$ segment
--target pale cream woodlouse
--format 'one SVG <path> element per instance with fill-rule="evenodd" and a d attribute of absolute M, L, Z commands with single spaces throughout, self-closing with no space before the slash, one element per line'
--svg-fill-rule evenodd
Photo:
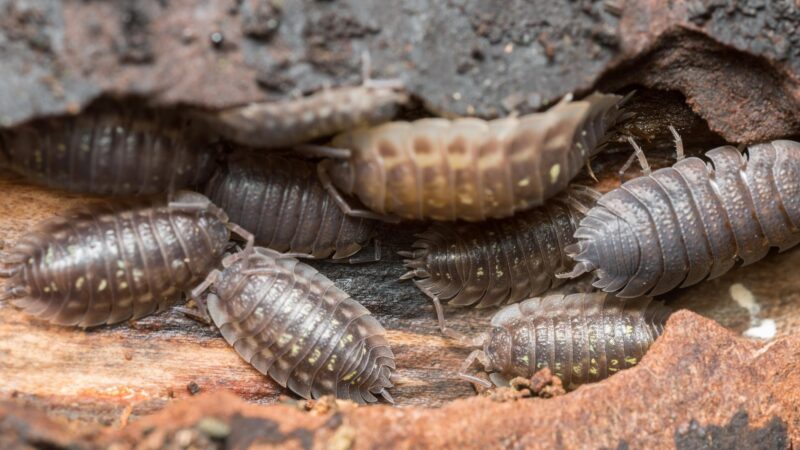
<path fill-rule="evenodd" d="M 89 327 L 140 318 L 166 307 L 179 299 L 182 293 L 200 283 L 219 262 L 228 244 L 231 230 L 248 239 L 248 233 L 228 221 L 224 213 L 202 195 L 188 191 L 178 191 L 170 203 L 163 197 L 155 197 L 97 203 L 68 211 L 63 217 L 48 221 L 20 239 L 15 246 L 0 256 L 0 277 L 7 278 L 0 300 L 11 299 L 12 304 L 39 318 L 61 325 Z"/>
<path fill-rule="evenodd" d="M 193 127 L 191 121 L 180 118 L 170 113 L 145 109 L 135 106 L 106 105 L 82 113 L 77 116 L 41 119 L 15 128 L 0 131 L 0 165 L 23 175 L 32 181 L 46 186 L 84 193 L 121 196 L 164 193 L 195 186 L 206 181 L 213 171 L 216 164 L 217 152 L 205 137 Z"/>
<path fill-rule="evenodd" d="M 705 153 L 708 163 L 697 157 L 684 158 L 680 136 L 671 128 L 676 140 L 678 160 L 674 165 L 651 173 L 643 154 L 631 139 L 644 169 L 644 176 L 626 182 L 620 187 L 605 194 L 587 214 L 575 234 L 577 242 L 566 249 L 577 263 L 572 271 L 559 276 L 573 277 L 592 271 L 597 277 L 594 286 L 622 297 L 663 294 L 675 288 L 688 286 L 723 275 L 738 262 L 747 265 L 764 258 L 773 246 L 785 251 L 800 242 L 800 143 L 784 140 L 750 146 L 745 157 L 733 146 L 723 146 Z"/>
<path fill-rule="evenodd" d="M 368 311 L 311 266 L 267 248 L 257 247 L 250 253 L 240 252 L 229 255 L 223 261 L 224 270 L 212 272 L 204 283 L 193 291 L 192 296 L 203 306 L 226 340 L 242 358 L 259 371 L 304 398 L 316 398 L 329 394 L 359 403 L 373 403 L 381 397 L 392 403 L 388 389 L 392 387 L 391 377 L 395 367 L 394 356 L 381 325 Z"/>
<path fill-rule="evenodd" d="M 359 251 L 373 236 L 375 221 L 347 216 L 341 211 L 316 177 L 315 164 L 307 160 L 293 159 L 270 154 L 260 155 L 239 152 L 227 158 L 226 164 L 219 168 L 207 185 L 206 193 L 213 203 L 225 210 L 231 220 L 254 234 L 256 244 L 298 257 L 342 259 L 350 257 Z"/>
<path fill-rule="evenodd" d="M 663 330 L 671 311 L 661 302 L 644 297 L 626 301 L 601 292 L 587 294 L 555 295 L 531 299 L 505 307 L 492 318 L 490 331 L 472 340 L 457 336 L 470 345 L 484 347 L 471 353 L 460 370 L 461 378 L 490 388 L 490 383 L 467 372 L 476 359 L 480 362 L 496 384 L 501 385 L 515 377 L 530 377 L 539 370 L 549 368 L 568 391 L 584 384 L 599 381 L 619 371 L 636 365 Z"/>
<path fill-rule="evenodd" d="M 414 122 L 392 122 L 375 127 L 355 129 L 336 136 L 327 149 L 331 158 L 319 163 L 320 178 L 347 214 L 384 219 L 419 219 L 483 221 L 488 218 L 502 218 L 543 203 L 566 188 L 569 182 L 602 146 L 606 133 L 621 117 L 620 107 L 627 100 L 617 95 L 593 94 L 580 101 L 563 101 L 546 112 L 486 121 L 473 118 L 450 120 L 438 118 L 421 119 Z M 351 206 L 346 198 L 354 194 L 370 211 Z M 326 149 L 321 147 L 318 154 L 325 155 Z"/>

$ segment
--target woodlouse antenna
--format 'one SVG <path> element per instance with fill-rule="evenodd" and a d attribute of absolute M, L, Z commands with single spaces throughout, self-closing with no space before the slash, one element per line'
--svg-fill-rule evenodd
<path fill-rule="evenodd" d="M 292 151 L 298 155 L 310 158 L 321 158 L 344 159 L 348 159 L 352 156 L 352 151 L 348 149 L 331 147 L 330 146 L 305 144 L 303 145 L 295 146 Z"/>
<path fill-rule="evenodd" d="M 683 142 L 681 137 L 675 128 L 670 124 L 668 127 L 673 136 L 676 149 L 676 161 L 680 161 L 684 159 L 685 155 Z"/>
<path fill-rule="evenodd" d="M 370 52 L 365 50 L 361 54 L 361 60 L 362 64 L 361 73 L 363 86 L 368 88 L 385 89 L 403 89 L 406 85 L 399 79 L 390 79 L 376 80 L 371 78 L 372 69 Z"/>

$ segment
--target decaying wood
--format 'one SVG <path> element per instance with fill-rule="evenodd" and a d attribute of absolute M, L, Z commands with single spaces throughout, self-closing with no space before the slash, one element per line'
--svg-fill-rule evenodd
<path fill-rule="evenodd" d="M 49 325 L 3 303 L 0 311 L 0 397 L 45 408 L 57 415 L 88 421 L 116 423 L 125 409 L 131 407 L 131 419 L 158 410 L 171 401 L 191 395 L 190 390 L 204 392 L 227 388 L 255 403 L 274 403 L 282 393 L 273 382 L 242 361 L 215 331 L 172 310 L 136 322 L 84 331 Z M 399 407 L 415 405 L 439 406 L 450 400 L 476 395 L 471 385 L 456 378 L 458 368 L 470 351 L 455 345 L 439 333 L 430 301 L 411 283 L 397 280 L 406 271 L 396 251 L 410 248 L 415 239 L 412 233 L 424 231 L 426 225 L 385 225 L 381 232 L 384 258 L 379 263 L 350 265 L 324 262 L 311 263 L 373 313 L 386 328 L 396 358 L 399 380 L 391 392 Z M 800 279 L 784 275 L 787 267 L 800 266 L 800 251 L 789 251 L 748 267 L 736 269 L 720 278 L 665 296 L 674 309 L 688 307 L 740 333 L 752 326 L 748 311 L 732 300 L 731 292 L 752 309 L 761 308 L 757 318 L 775 320 L 778 337 L 800 329 Z M 0 175 L 0 236 L 9 246 L 38 222 L 68 208 L 89 202 L 89 198 L 29 185 L 16 176 L 6 173 Z M 448 325 L 466 333 L 480 332 L 495 311 L 447 307 Z M 604 192 L 619 184 L 614 172 L 628 156 L 622 153 L 606 157 L 594 167 L 602 182 L 597 186 Z M 651 156 L 651 161 L 656 168 L 670 163 L 666 157 Z M 752 306 L 742 299 L 742 288 L 758 302 Z"/>

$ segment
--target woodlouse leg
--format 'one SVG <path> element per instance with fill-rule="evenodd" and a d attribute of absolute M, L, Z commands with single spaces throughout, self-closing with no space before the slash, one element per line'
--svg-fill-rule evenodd
<path fill-rule="evenodd" d="M 331 147 L 327 146 L 306 144 L 307 145 L 301 145 L 294 147 L 293 152 L 304 157 L 315 158 L 349 159 L 352 154 L 351 150 L 342 148 Z"/>
<path fill-rule="evenodd" d="M 9 278 L 13 277 L 16 273 L 18 273 L 20 269 L 20 266 L 13 266 L 15 267 L 7 268 L 0 268 L 0 278 Z"/>
<path fill-rule="evenodd" d="M 240 237 L 246 241 L 245 247 L 242 251 L 242 256 L 248 256 L 253 253 L 254 243 L 254 235 L 239 225 L 234 223 L 228 223 L 227 225 L 230 231 L 236 234 Z"/>
<path fill-rule="evenodd" d="M 676 160 L 679 161 L 683 160 L 685 156 L 684 146 L 681 137 L 675 128 L 670 124 L 668 127 L 674 138 L 675 145 L 676 149 Z"/>
<path fill-rule="evenodd" d="M 346 199 L 336 188 L 333 184 L 327 172 L 324 161 L 317 166 L 319 179 L 323 186 L 343 213 L 348 216 L 369 219 L 384 221 L 385 222 L 396 223 L 400 222 L 400 218 L 393 216 L 380 214 L 364 209 L 358 209 L 351 206 Z"/>
<path fill-rule="evenodd" d="M 193 299 L 197 299 L 201 297 L 202 293 L 209 289 L 216 281 L 222 273 L 220 271 L 215 269 L 210 272 L 206 279 L 193 289 L 189 292 L 189 298 Z"/>
<path fill-rule="evenodd" d="M 634 152 L 626 161 L 622 167 L 618 172 L 618 175 L 620 179 L 620 183 L 624 183 L 624 175 L 625 173 L 632 164 L 636 156 Z"/>
<path fill-rule="evenodd" d="M 493 386 L 490 382 L 469 374 L 467 372 L 474 363 L 477 360 L 482 363 L 485 367 L 488 366 L 488 359 L 483 350 L 475 350 L 469 354 L 469 355 L 459 370 L 458 377 L 474 384 L 477 384 L 486 388 L 490 388 Z"/>
<path fill-rule="evenodd" d="M 373 250 L 371 254 L 363 249 L 357 253 L 346 260 L 350 264 L 357 264 L 377 262 L 381 260 L 382 254 L 381 245 L 381 241 L 378 239 L 373 239 Z"/>
<path fill-rule="evenodd" d="M 365 51 L 361 53 L 362 71 L 362 85 L 367 88 L 386 89 L 403 89 L 405 86 L 402 80 L 398 79 L 390 79 L 376 80 L 371 78 L 371 57 L 369 51 Z"/>
<path fill-rule="evenodd" d="M 591 162 L 588 158 L 586 162 L 586 167 L 588 174 L 595 182 L 599 182 L 599 181 L 594 173 L 591 164 Z"/>
<path fill-rule="evenodd" d="M 634 150 L 634 154 L 638 159 L 644 175 L 648 177 L 651 173 L 651 169 L 645 155 L 643 151 L 630 136 L 627 139 L 629 143 L 633 146 Z"/>

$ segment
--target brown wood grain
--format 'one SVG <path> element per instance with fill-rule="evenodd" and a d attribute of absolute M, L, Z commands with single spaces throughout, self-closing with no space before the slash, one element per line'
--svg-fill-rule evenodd
<path fill-rule="evenodd" d="M 115 326 L 84 330 L 54 326 L 30 317 L 6 303 L 0 306 L 0 397 L 49 409 L 54 414 L 84 421 L 114 423 L 130 412 L 133 418 L 156 411 L 174 399 L 189 396 L 188 384 L 194 383 L 204 392 L 228 388 L 254 403 L 273 403 L 284 393 L 271 380 L 255 371 L 228 347 L 216 331 L 172 311 Z M 438 333 L 429 301 L 410 283 L 396 280 L 405 271 L 395 251 L 408 248 L 415 232 L 424 228 L 424 224 L 386 226 L 381 234 L 384 251 L 380 263 L 355 265 L 320 262 L 312 263 L 352 296 L 370 309 L 386 327 L 397 358 L 398 382 L 392 393 L 400 407 L 415 405 L 439 406 L 450 400 L 475 395 L 470 385 L 457 379 L 456 370 L 470 350 L 458 347 Z M 760 317 L 775 319 L 779 336 L 800 329 L 800 278 L 793 270 L 800 265 L 800 251 L 793 250 L 781 255 L 770 255 L 766 261 L 735 270 L 721 278 L 665 296 L 673 306 L 690 308 L 739 332 L 751 326 L 748 313 L 731 299 L 729 286 L 738 282 L 750 289 L 761 307 Z M 0 174 L 0 236 L 8 246 L 38 222 L 88 200 L 79 196 L 32 186 L 9 174 Z M 476 333 L 485 327 L 494 310 L 446 309 L 449 324 L 460 331 Z M 613 169 L 601 168 L 604 190 L 614 185 Z"/>

